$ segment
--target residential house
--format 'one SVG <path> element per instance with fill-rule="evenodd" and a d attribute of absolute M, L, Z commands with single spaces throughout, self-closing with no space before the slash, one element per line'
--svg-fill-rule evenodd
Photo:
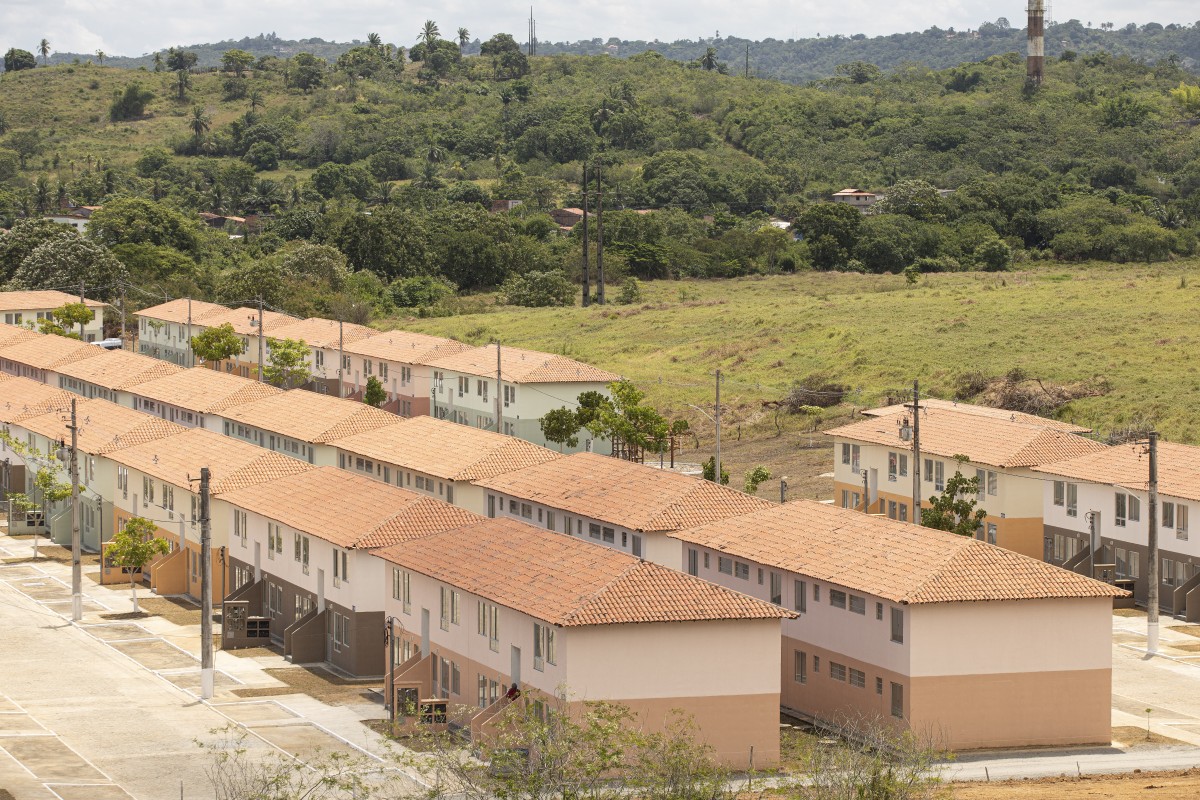
<path fill-rule="evenodd" d="M 920 404 L 923 409 L 929 409 L 949 411 L 980 417 L 985 419 L 1018 422 L 1048 429 L 1080 434 L 1090 433 L 1091 429 L 1071 422 L 993 407 L 955 401 L 932 398 L 922 398 Z M 898 403 L 871 409 L 865 409 L 860 412 L 863 416 L 880 417 L 888 417 L 904 413 L 911 408 L 911 404 Z"/>
<path fill-rule="evenodd" d="M 502 346 L 498 360 L 497 345 L 493 344 L 431 361 L 431 415 L 462 424 L 515 436 L 548 447 L 539 422 L 548 411 L 564 407 L 575 408 L 580 393 L 594 391 L 609 396 L 609 384 L 620 379 L 618 375 L 563 356 Z M 612 446 L 606 441 L 595 442 L 583 430 L 578 447 L 585 450 L 610 451 Z M 496 418 L 498 406 L 501 418 L 499 425 Z"/>
<path fill-rule="evenodd" d="M 218 304 L 181 297 L 137 312 L 138 324 L 138 352 L 188 368 L 193 367 L 195 359 L 191 349 L 191 338 L 200 331 L 199 325 L 207 316 L 227 313 L 227 308 Z"/>
<path fill-rule="evenodd" d="M 39 335 L 34 338 L 10 339 L 8 343 L 0 345 L 0 370 L 12 375 L 28 378 L 46 384 L 58 369 L 64 365 L 110 354 L 101 348 L 72 338 L 54 335 Z"/>
<path fill-rule="evenodd" d="M 559 531 L 676 569 L 684 568 L 683 548 L 673 532 L 723 518 L 744 514 L 772 505 L 769 501 L 705 480 L 620 459 L 588 453 L 577 454 L 475 479 L 474 483 L 486 493 L 486 514 L 490 517 L 509 517 L 553 531 Z"/>
<path fill-rule="evenodd" d="M 473 349 L 470 345 L 450 339 L 423 334 L 394 330 L 375 334 L 347 344 L 344 351 L 350 362 L 346 375 L 352 376 L 352 384 L 346 396 L 362 400 L 369 377 L 376 376 L 386 393 L 386 399 L 380 407 L 404 417 L 431 414 L 432 370 L 428 367 L 431 361 Z"/>
<path fill-rule="evenodd" d="M 201 584 L 199 507 L 200 503 L 199 479 L 202 467 L 210 468 L 210 518 L 216 520 L 234 518 L 222 501 L 223 494 L 243 487 L 262 485 L 312 468 L 307 464 L 204 429 L 190 428 L 182 432 L 115 450 L 104 456 L 114 464 L 116 483 L 112 496 L 114 510 L 111 530 L 118 530 L 132 517 L 147 518 L 156 524 L 156 535 L 171 543 L 171 553 L 155 560 L 142 576 L 158 594 L 199 597 Z M 211 533 L 212 598 L 215 604 L 227 595 L 232 577 L 228 551 L 233 537 L 240 537 L 240 531 L 214 524 Z M 119 571 L 113 569 L 103 578 L 120 580 Z"/>
<path fill-rule="evenodd" d="M 1002 418 L 974 409 L 954 409 L 931 406 L 922 408 L 920 420 L 921 476 L 921 504 L 927 505 L 930 497 L 940 494 L 958 470 L 965 476 L 979 478 L 978 507 L 988 512 L 977 535 L 986 541 L 1040 560 L 1043 556 L 1042 491 L 1040 477 L 1032 472 L 1032 467 L 1103 449 L 1104 445 L 1071 432 L 1055 421 L 1034 417 Z M 839 506 L 880 514 L 901 521 L 912 521 L 913 483 L 912 444 L 900 438 L 909 414 L 905 412 L 875 417 L 825 431 L 834 441 L 834 503 Z M 957 460 L 960 455 L 968 459 L 960 465 Z"/>
<path fill-rule="evenodd" d="M 22 430 L 13 428 L 23 420 L 53 412 L 62 413 L 69 410 L 72 395 L 68 392 L 27 379 L 0 373 L 0 425 L 6 434 L 17 437 L 18 442 L 29 444 L 27 435 L 22 439 Z M 12 493 L 26 494 L 36 501 L 40 500 L 33 482 L 37 469 L 44 464 L 37 459 L 27 468 L 27 458 L 10 447 L 6 440 L 0 440 L 0 489 L 5 500 Z M 24 514 L 16 514 L 11 518 L 13 531 L 38 532 L 46 530 L 46 521 L 40 511 L 31 511 Z"/>
<path fill-rule="evenodd" d="M 233 358 L 214 362 L 204 362 L 198 358 L 198 362 L 215 370 L 234 373 L 246 378 L 258 378 L 260 314 L 257 308 L 241 307 L 237 308 L 227 308 L 205 315 L 202 321 L 193 324 L 194 336 L 214 327 L 229 323 L 242 342 L 242 352 Z M 263 366 L 267 365 L 267 346 L 266 339 L 273 335 L 274 329 L 297 322 L 296 317 L 263 309 L 261 322 L 263 335 L 262 348 Z"/>
<path fill-rule="evenodd" d="M 396 423 L 397 419 L 394 415 L 358 401 L 343 399 L 299 389 L 295 389 L 231 407 L 223 413 L 222 431 L 227 435 L 320 466 L 334 466 L 338 458 L 338 440 L 357 434 L 368 433 Z"/>
<path fill-rule="evenodd" d="M 202 367 L 194 367 L 171 375 L 141 383 L 128 390 L 134 408 L 189 427 L 198 427 L 221 432 L 224 425 L 224 414 L 231 408 L 267 397 L 281 394 L 282 390 L 270 385 L 236 375 L 218 372 Z"/>
<path fill-rule="evenodd" d="M 1149 454 L 1144 441 L 1119 445 L 1035 468 L 1040 477 L 1044 508 L 1045 560 L 1086 574 L 1109 575 L 1120 585 L 1133 589 L 1137 602 L 1145 603 L 1148 595 L 1149 536 Z M 1162 610 L 1200 622 L 1200 545 L 1190 539 L 1190 508 L 1200 509 L 1200 447 L 1159 441 L 1157 448 L 1158 498 L 1156 511 L 1160 564 L 1159 602 Z"/>
<path fill-rule="evenodd" d="M 351 357 L 344 349 L 346 345 L 366 338 L 378 332 L 366 326 L 313 317 L 295 321 L 271 329 L 272 338 L 302 341 L 308 346 L 310 353 L 308 361 L 311 377 L 306 387 L 318 393 L 344 397 L 350 390 Z M 269 354 L 269 341 L 266 348 Z"/>
<path fill-rule="evenodd" d="M 1109 745 L 1111 738 L 1111 618 L 1113 599 L 1126 593 L 1114 587 L 977 540 L 804 499 L 675 533 L 687 549 L 687 573 L 793 610 L 799 616 L 783 621 L 781 656 L 782 706 L 800 716 L 829 721 L 880 719 L 923 737 L 932 736 L 934 746 L 954 750 L 1027 746 Z"/>
<path fill-rule="evenodd" d="M 40 320 L 53 319 L 53 312 L 64 305 L 80 303 L 80 296 L 53 290 L 20 290 L 16 291 L 0 292 L 0 318 L 5 324 L 16 325 L 36 326 Z M 84 342 L 93 342 L 103 339 L 103 314 L 105 303 L 85 298 L 84 302 L 94 315 L 93 320 L 85 324 L 82 337 Z M 72 333 L 80 333 L 76 328 Z"/>
<path fill-rule="evenodd" d="M 647 731 L 663 730 L 675 709 L 692 717 L 698 739 L 712 748 L 717 759 L 734 768 L 770 768 L 779 760 L 779 674 L 780 620 L 793 616 L 792 612 L 647 561 L 509 520 L 494 519 L 419 538 L 376 551 L 387 564 L 385 613 L 392 643 L 388 687 L 394 713 L 403 714 L 410 701 L 440 696 L 449 702 L 451 719 L 471 731 L 473 741 L 489 735 L 497 715 L 509 702 L 505 689 L 515 683 L 536 714 L 562 703 L 574 708 L 586 700 L 626 704 Z"/>
<path fill-rule="evenodd" d="M 113 497 L 117 487 L 116 467 L 106 456 L 121 448 L 159 440 L 183 431 L 181 426 L 115 404 L 106 400 L 76 398 L 76 438 L 79 457 L 81 542 L 84 549 L 98 553 L 104 541 L 112 537 L 111 522 L 114 518 Z M 60 407 L 41 415 L 26 418 L 9 426 L 12 436 L 42 454 L 52 454 L 71 441 L 69 402 L 66 409 Z M 70 545 L 72 533 L 71 503 L 65 501 L 52 506 L 46 526 L 56 544 Z M 65 482 L 69 476 L 67 464 L 60 461 L 56 466 L 59 479 Z"/>
<path fill-rule="evenodd" d="M 225 493 L 222 498 L 230 516 L 216 523 L 239 534 L 229 538 L 229 562 L 233 578 L 225 609 L 244 604 L 245 626 L 225 632 L 225 646 L 255 646 L 267 639 L 283 645 L 285 656 L 296 663 L 326 662 L 343 673 L 358 677 L 381 676 L 385 672 L 384 601 L 389 578 L 382 560 L 371 556 L 371 550 L 479 521 L 479 516 L 437 500 L 330 467 L 322 467 Z"/>
<path fill-rule="evenodd" d="M 178 373 L 183 369 L 169 362 L 122 350 L 101 351 L 98 356 L 64 364 L 56 368 L 47 377 L 47 382 L 86 398 L 100 398 L 132 408 L 134 399 L 131 390 L 148 381 Z"/>
<path fill-rule="evenodd" d="M 425 493 L 480 514 L 487 509 L 483 491 L 473 482 L 540 463 L 561 461 L 560 454 L 517 438 L 459 425 L 426 416 L 396 421 L 391 424 L 346 437 L 333 442 L 338 452 L 337 463 L 340 468 L 361 473 L 404 488 Z"/>
<path fill-rule="evenodd" d="M 848 204 L 866 214 L 869 210 L 880 198 L 880 196 L 870 192 L 863 191 L 853 188 L 847 188 L 834 193 L 831 197 L 831 202 Z"/>
<path fill-rule="evenodd" d="M 559 228 L 569 232 L 576 224 L 582 221 L 584 213 L 581 208 L 564 208 L 554 209 L 550 211 L 550 215 Z"/>

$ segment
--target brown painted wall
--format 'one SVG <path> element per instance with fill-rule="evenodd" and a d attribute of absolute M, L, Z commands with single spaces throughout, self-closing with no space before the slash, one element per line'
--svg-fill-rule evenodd
<path fill-rule="evenodd" d="M 905 713 L 908 713 L 909 696 L 907 691 L 908 677 L 867 663 L 854 660 L 836 652 L 813 646 L 809 643 L 785 636 L 782 641 L 780 706 L 803 714 L 835 722 L 863 719 L 895 720 L 890 714 L 890 683 L 895 682 L 905 687 Z M 807 682 L 802 684 L 795 680 L 795 651 L 806 653 L 808 667 Z M 866 672 L 865 686 L 859 689 L 848 682 L 850 667 Z M 832 678 L 829 671 L 831 661 L 847 667 L 847 680 L 839 681 Z M 876 692 L 876 678 L 883 678 L 883 695 Z M 820 657 L 819 671 L 814 667 L 814 657 Z"/>
<path fill-rule="evenodd" d="M 1058 672 L 985 674 L 911 678 L 910 683 L 910 723 L 914 731 L 933 731 L 946 746 L 956 750 L 1002 747 L 1053 746 L 1111 743 L 1111 670 L 1097 669 Z"/>

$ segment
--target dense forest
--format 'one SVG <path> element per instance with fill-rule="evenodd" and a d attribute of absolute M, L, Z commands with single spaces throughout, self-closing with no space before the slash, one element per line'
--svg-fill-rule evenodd
<path fill-rule="evenodd" d="M 1029 85 L 1022 57 L 1012 52 L 941 70 L 910 63 L 889 72 L 861 59 L 839 65 L 834 76 L 803 87 L 722 72 L 714 53 L 683 63 L 649 51 L 629 58 L 524 54 L 512 36 L 497 35 L 468 55 L 466 43 L 447 41 L 432 22 L 422 42 L 403 51 L 372 37 L 330 61 L 308 52 L 282 58 L 229 49 L 219 70 L 203 70 L 195 53 L 174 49 L 151 68 L 132 70 L 94 64 L 36 66 L 0 75 L 0 221 L 13 232 L 0 238 L 0 280 L 14 286 L 91 284 L 240 302 L 257 296 L 295 313 L 367 317 L 403 306 L 441 314 L 464 308 L 461 293 L 500 288 L 500 298 L 516 304 L 572 303 L 578 294 L 582 225 L 565 235 L 547 212 L 580 205 L 584 167 L 591 169 L 590 203 L 604 202 L 604 262 L 610 286 L 635 278 L 712 277 L 819 269 L 898 273 L 1007 268 L 1028 259 L 1152 261 L 1196 253 L 1200 236 L 1200 87 L 1177 57 L 1148 62 L 1127 56 L 1067 52 L 1049 61 L 1045 85 Z M 99 206 L 83 239 L 36 218 L 67 205 Z M 886 195 L 869 216 L 826 201 L 846 185 Z M 198 213 L 252 218 L 219 230 L 201 223 Z M 490 213 L 494 200 L 521 201 L 508 212 Z M 588 232 L 596 250 L 595 217 Z"/>
<path fill-rule="evenodd" d="M 698 61 L 712 47 L 725 70 L 744 75 L 748 63 L 750 75 L 800 84 L 835 75 L 838 65 L 862 60 L 889 71 L 911 62 L 937 69 L 949 68 L 968 61 L 982 61 L 990 56 L 1025 51 L 1025 30 L 1020 19 L 1014 16 L 1015 27 L 1004 17 L 966 31 L 934 27 L 923 31 L 868 37 L 862 34 L 817 36 L 813 38 L 751 40 L 730 35 L 694 40 L 660 41 L 628 40 L 612 37 L 567 42 L 537 41 L 537 54 L 633 56 L 651 50 L 674 60 Z M 1067 50 L 1084 54 L 1102 52 L 1155 62 L 1176 55 L 1186 69 L 1200 65 L 1200 24 L 1127 24 L 1072 20 L 1046 26 L 1046 55 L 1057 57 Z M 230 49 L 242 49 L 255 55 L 288 58 L 304 51 L 332 61 L 363 41 L 340 43 L 320 39 L 284 40 L 272 33 L 214 43 L 190 45 L 182 49 L 196 53 L 199 68 L 220 66 L 223 54 Z M 132 57 L 108 57 L 106 63 L 127 68 L 153 67 L 156 53 Z M 49 64 L 81 63 L 97 58 L 95 53 L 50 53 Z M 484 41 L 468 32 L 462 44 L 463 55 L 479 55 Z"/>

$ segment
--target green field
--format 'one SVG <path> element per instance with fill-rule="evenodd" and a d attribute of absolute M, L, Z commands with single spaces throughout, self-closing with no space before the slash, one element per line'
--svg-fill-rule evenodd
<path fill-rule="evenodd" d="M 962 273 L 924 276 L 916 287 L 909 287 L 902 276 L 814 273 L 720 281 L 665 281 L 644 284 L 645 302 L 637 305 L 563 309 L 509 309 L 430 320 L 392 320 L 389 324 L 481 342 L 495 337 L 508 344 L 559 352 L 618 372 L 637 382 L 664 413 L 687 416 L 701 435 L 701 454 L 687 454 L 688 461 L 708 457 L 712 425 L 687 405 L 713 406 L 713 370 L 722 369 L 727 455 L 734 484 L 754 464 L 765 463 L 776 474 L 812 476 L 829 451 L 807 458 L 799 450 L 810 441 L 799 420 L 790 420 L 778 436 L 773 411 L 762 409 L 762 402 L 780 398 L 792 382 L 819 371 L 855 388 L 849 400 L 855 408 L 874 405 L 918 378 L 932 396 L 952 397 L 957 375 L 974 369 L 997 376 L 1019 367 L 1031 376 L 1066 384 L 1103 375 L 1112 385 L 1109 395 L 1071 402 L 1060 416 L 1103 432 L 1147 417 L 1169 440 L 1200 442 L 1200 417 L 1192 406 L 1200 386 L 1197 326 L 1200 289 L 1192 277 L 1200 262 L 1182 262 L 1146 267 L 1095 265 L 996 274 Z M 827 412 L 827 422 L 852 410 L 845 407 Z M 743 442 L 734 440 L 740 424 Z"/>

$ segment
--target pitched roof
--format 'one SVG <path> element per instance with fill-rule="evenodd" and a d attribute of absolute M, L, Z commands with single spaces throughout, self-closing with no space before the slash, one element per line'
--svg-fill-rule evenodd
<path fill-rule="evenodd" d="M 36 339 L 23 339 L 0 347 L 0 358 L 29 366 L 38 369 L 55 369 L 63 365 L 86 359 L 97 357 L 107 351 L 93 344 L 88 344 L 72 338 L 61 336 L 40 336 Z"/>
<path fill-rule="evenodd" d="M 23 327 L 5 324 L 0 324 L 0 347 L 2 347 L 24 341 L 41 338 L 43 335 Z"/>
<path fill-rule="evenodd" d="M 388 561 L 554 625 L 566 627 L 614 624 L 752 619 L 781 619 L 796 616 L 785 609 L 618 551 L 507 519 L 491 519 L 375 551 Z"/>
<path fill-rule="evenodd" d="M 339 342 L 339 323 L 341 327 L 340 340 L 344 344 L 360 340 L 377 333 L 374 329 L 364 326 L 351 323 L 340 323 L 336 321 L 313 317 L 302 320 L 295 320 L 288 324 L 280 325 L 271 330 L 271 338 L 298 340 L 302 340 L 310 347 L 324 348 L 337 347 Z"/>
<path fill-rule="evenodd" d="M 193 367 L 168 376 L 137 385 L 135 393 L 142 397 L 200 413 L 219 413 L 239 405 L 266 397 L 281 394 L 282 390 L 270 385 L 229 373 L 224 373 L 205 367 Z"/>
<path fill-rule="evenodd" d="M 54 290 L 29 290 L 27 291 L 10 291 L 0 292 L 0 311 L 9 311 L 55 309 L 63 305 L 81 302 L 78 295 L 74 295 Z M 85 304 L 90 308 L 96 309 L 105 307 L 105 303 L 90 299 L 85 299 Z"/>
<path fill-rule="evenodd" d="M 332 442 L 341 450 L 448 480 L 474 480 L 484 478 L 535 464 L 561 460 L 560 454 L 521 439 L 425 416 L 419 416 L 409 419 L 393 419 L 392 424 Z"/>
<path fill-rule="evenodd" d="M 979 601 L 1124 596 L 1124 592 L 1112 586 L 975 539 L 803 499 L 675 533 L 675 538 L 776 568 L 822 580 L 895 602 L 912 604 Z"/>
<path fill-rule="evenodd" d="M 255 486 L 227 492 L 222 499 L 247 510 L 253 511 L 297 530 L 311 534 L 341 547 L 375 548 L 395 544 L 480 521 L 483 517 L 428 496 L 412 492 L 332 467 L 312 469 L 273 481 L 268 490 Z"/>
<path fill-rule="evenodd" d="M 92 455 L 103 455 L 119 449 L 157 440 L 183 432 L 186 428 L 158 417 L 133 410 L 102 399 L 81 399 L 77 399 L 78 444 L 79 449 Z M 41 435 L 56 439 L 69 437 L 63 411 L 52 412 L 22 420 L 20 426 Z"/>
<path fill-rule="evenodd" d="M 210 468 L 212 494 L 217 495 L 248 486 L 255 486 L 314 468 L 296 459 L 202 429 L 184 429 L 176 434 L 114 451 L 106 455 L 109 459 L 180 487 L 190 487 L 189 481 L 199 479 L 201 467 Z"/>
<path fill-rule="evenodd" d="M 225 306 L 200 300 L 182 298 L 170 301 L 138 311 L 135 316 L 172 323 L 187 323 L 189 319 L 189 307 L 191 323 L 195 324 L 204 319 L 209 315 L 224 313 L 228 310 Z"/>
<path fill-rule="evenodd" d="M 698 478 L 593 453 L 577 453 L 553 462 L 536 465 L 476 481 L 478 485 L 506 494 L 639 531 L 671 531 L 750 512 L 771 505 L 769 501 Z"/>
<path fill-rule="evenodd" d="M 113 390 L 127 389 L 151 380 L 180 372 L 182 368 L 169 362 L 122 350 L 102 351 L 100 355 L 58 367 L 56 371 L 63 375 Z"/>
<path fill-rule="evenodd" d="M 213 311 L 203 316 L 202 327 L 207 328 L 229 323 L 239 335 L 257 335 L 259 314 L 257 309 L 248 307 L 230 308 L 221 307 L 220 311 Z M 262 315 L 264 336 L 272 336 L 274 330 L 296 322 L 297 318 L 278 312 L 264 310 Z"/>
<path fill-rule="evenodd" d="M 0 423 L 18 422 L 28 418 L 56 411 L 60 412 L 69 409 L 71 399 L 79 396 L 63 390 L 22 377 L 6 376 L 0 383 Z"/>
<path fill-rule="evenodd" d="M 621 376 L 560 355 L 503 346 L 501 350 L 501 377 L 503 381 L 513 383 L 590 382 L 607 383 L 619 380 Z M 497 366 L 497 345 L 492 344 L 431 361 L 429 365 L 435 369 L 451 371 L 484 377 L 495 377 Z"/>
<path fill-rule="evenodd" d="M 231 408 L 223 415 L 228 419 L 311 443 L 326 443 L 353 435 L 372 431 L 396 422 L 397 416 L 359 401 L 339 398 L 301 389 L 295 389 Z"/>
<path fill-rule="evenodd" d="M 375 334 L 348 344 L 343 347 L 347 353 L 406 364 L 422 364 L 474 348 L 470 345 L 450 339 L 418 333 L 395 330 Z"/>
<path fill-rule="evenodd" d="M 1091 429 L 1071 423 L 1040 416 L 974 404 L 930 398 L 925 398 L 920 401 L 923 407 L 953 411 L 993 419 L 1009 420 L 1051 429 L 1075 433 L 1089 433 Z M 905 413 L 907 406 L 903 404 L 896 404 L 877 408 L 863 410 L 861 414 L 876 417 Z"/>
<path fill-rule="evenodd" d="M 1048 463 L 1103 449 L 1106 445 L 1071 433 L 1005 419 L 995 419 L 971 413 L 941 408 L 930 408 L 920 414 L 920 444 L 923 453 L 949 458 L 964 454 L 971 462 L 1001 467 L 1025 467 Z M 898 432 L 903 413 L 888 416 L 874 417 L 825 431 L 830 436 L 899 448 L 908 446 L 899 439 Z"/>
<path fill-rule="evenodd" d="M 1127 443 L 1062 461 L 1040 465 L 1036 471 L 1067 478 L 1148 492 L 1148 479 L 1149 461 L 1147 445 L 1143 443 Z M 1160 441 L 1158 445 L 1158 492 L 1171 497 L 1200 501 L 1200 447 Z"/>

